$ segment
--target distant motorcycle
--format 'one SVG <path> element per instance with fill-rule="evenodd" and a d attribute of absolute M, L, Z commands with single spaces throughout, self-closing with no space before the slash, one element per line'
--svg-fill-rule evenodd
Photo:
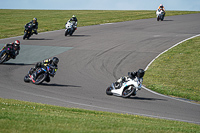
<path fill-rule="evenodd" d="M 127 98 L 131 96 L 132 95 L 134 96 L 135 95 L 137 91 L 141 89 L 142 84 L 139 79 L 138 81 L 138 79 L 137 77 L 134 79 L 132 79 L 128 77 L 127 80 L 122 80 L 120 84 L 119 82 L 119 85 L 116 86 L 116 82 L 112 83 L 111 86 L 109 86 L 106 90 L 106 94 L 109 95 L 122 96 L 123 98 Z"/>
<path fill-rule="evenodd" d="M 0 51 L 0 64 L 1 64 L 6 61 L 10 60 L 13 52 L 11 48 L 10 47 L 6 47 L 4 46 Z"/>
<path fill-rule="evenodd" d="M 164 11 L 160 9 L 159 8 L 156 12 L 157 17 L 157 21 L 161 20 L 162 22 L 164 19 Z"/>
<path fill-rule="evenodd" d="M 69 35 L 72 36 L 72 34 L 73 34 L 76 29 L 77 31 L 77 27 L 73 25 L 73 23 L 69 21 L 65 24 L 65 29 L 66 27 L 65 32 L 65 36 Z"/>
<path fill-rule="evenodd" d="M 29 24 L 24 26 L 25 27 L 23 39 L 24 41 L 27 37 L 28 40 L 30 38 L 32 34 L 32 31 L 33 27 L 32 29 L 33 25 L 32 24 Z"/>
<path fill-rule="evenodd" d="M 45 67 L 39 68 L 37 68 L 33 73 L 32 70 L 33 68 L 30 69 L 28 73 L 24 78 L 24 82 L 28 82 L 27 83 L 31 81 L 33 83 L 37 85 L 38 85 L 45 81 L 48 82 L 50 81 L 50 76 L 53 77 L 55 77 L 53 76 L 57 73 L 56 72 L 53 66 L 50 65 Z"/>

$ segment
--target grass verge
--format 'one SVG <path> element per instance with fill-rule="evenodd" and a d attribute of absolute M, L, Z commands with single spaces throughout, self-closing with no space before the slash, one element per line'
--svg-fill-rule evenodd
<path fill-rule="evenodd" d="M 199 63 L 200 55 L 200 37 L 196 37 L 196 38 L 191 39 L 183 43 L 182 43 L 163 54 L 153 62 L 145 73 L 144 82 L 147 88 L 166 95 L 170 95 L 174 96 L 193 100 L 198 101 L 200 101 L 200 83 L 199 85 L 200 77 L 200 61 Z"/>
<path fill-rule="evenodd" d="M 200 131 L 200 125 L 189 123 L 184 122 L 174 121 L 159 119 L 144 117 L 136 115 L 121 114 L 104 112 L 95 111 L 91 111 L 80 109 L 60 107 L 42 104 L 21 101 L 9 99 L 4 99 L 0 98 L 0 132 L 16 132 L 25 133 L 38 132 L 51 133 L 60 132 L 58 133 L 66 132 L 64 133 L 71 132 L 81 132 L 85 133 L 94 132 L 99 132 L 103 133 L 114 132 L 126 133 L 131 132 L 131 133 L 136 132 L 145 133 L 160 132 L 164 133 L 168 132 L 173 133 L 189 133 L 194 132 L 196 133 Z"/>
<path fill-rule="evenodd" d="M 34 17 L 38 18 L 39 25 L 38 32 L 43 32 L 64 29 L 65 24 L 67 21 L 73 14 L 77 16 L 78 20 L 78 27 L 101 24 L 106 23 L 110 23 L 117 22 L 134 20 L 152 18 L 156 18 L 155 11 L 129 11 L 97 10 L 16 10 L 4 9 L 0 9 L 0 39 L 2 38 L 6 38 L 16 36 L 23 35 L 24 27 L 25 24 L 31 21 Z M 179 15 L 196 13 L 200 13 L 200 11 L 167 11 L 165 16 Z"/>

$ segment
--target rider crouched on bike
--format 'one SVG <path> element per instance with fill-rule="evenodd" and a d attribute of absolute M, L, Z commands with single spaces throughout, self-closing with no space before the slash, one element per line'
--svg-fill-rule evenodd
<path fill-rule="evenodd" d="M 41 62 L 36 63 L 35 67 L 33 68 L 31 68 L 31 70 L 29 72 L 30 75 L 33 74 L 34 71 L 38 68 L 43 68 L 49 66 L 50 66 L 50 74 L 53 78 L 58 68 L 58 64 L 59 60 L 57 57 L 53 57 L 52 59 L 48 59 L 44 60 Z M 50 82 L 50 77 L 47 77 L 46 80 L 46 82 Z"/>
<path fill-rule="evenodd" d="M 38 34 L 37 29 L 38 29 L 38 25 L 37 18 L 32 18 L 34 19 L 25 25 L 26 26 L 30 24 L 33 25 L 33 31 L 35 31 L 31 34 L 36 34 L 37 35 Z"/>
<path fill-rule="evenodd" d="M 119 79 L 115 82 L 115 88 L 118 89 L 120 88 L 120 84 L 124 82 L 127 82 L 130 77 L 132 80 L 136 80 L 140 82 L 141 85 L 143 81 L 143 77 L 145 73 L 146 72 L 142 69 L 139 69 L 136 73 L 135 71 L 133 72 L 128 72 L 128 76 L 124 76 Z M 136 91 L 135 94 L 133 95 L 136 95 Z M 139 87 L 138 89 L 140 89 Z"/>
<path fill-rule="evenodd" d="M 163 5 L 164 4 L 160 4 L 156 11 L 159 10 L 163 10 L 164 12 L 164 17 L 165 15 L 165 9 Z"/>
<path fill-rule="evenodd" d="M 14 41 L 16 42 L 5 44 L 6 45 L 2 48 L 4 49 L 5 48 L 10 48 L 11 50 L 10 49 L 11 53 L 10 54 L 11 58 L 15 59 L 18 54 L 19 54 L 20 48 L 20 41 L 18 40 Z"/>
<path fill-rule="evenodd" d="M 65 23 L 68 24 L 66 23 L 71 22 L 73 25 L 74 30 L 76 30 L 77 26 L 77 21 L 78 21 L 75 15 L 73 15 L 72 18 L 71 18 Z"/>

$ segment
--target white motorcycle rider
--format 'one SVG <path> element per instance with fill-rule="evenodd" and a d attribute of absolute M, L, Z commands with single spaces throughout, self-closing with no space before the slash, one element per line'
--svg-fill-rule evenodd
<path fill-rule="evenodd" d="M 65 25 L 66 29 L 65 30 L 65 36 L 69 35 L 72 36 L 72 34 L 73 34 L 76 29 L 77 31 L 77 20 L 74 14 L 71 19 L 67 21 L 67 23 Z M 74 19 L 75 17 L 75 21 Z"/>
<path fill-rule="evenodd" d="M 157 21 L 161 20 L 162 22 L 164 19 L 164 13 L 165 13 L 163 9 L 158 9 L 156 12 L 157 17 Z"/>
<path fill-rule="evenodd" d="M 142 69 L 140 69 L 136 72 L 130 72 L 129 71 L 128 76 L 121 77 L 121 78 L 117 80 L 117 82 L 112 83 L 111 86 L 106 89 L 106 93 L 107 95 L 111 95 L 122 96 L 123 98 L 127 98 L 131 96 L 131 95 L 135 96 L 137 91 L 141 89 L 143 80 L 143 78 L 145 71 Z"/>

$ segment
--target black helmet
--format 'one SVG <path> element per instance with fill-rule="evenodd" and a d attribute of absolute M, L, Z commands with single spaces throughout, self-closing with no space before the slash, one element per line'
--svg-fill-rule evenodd
<path fill-rule="evenodd" d="M 144 76 L 145 72 L 143 69 L 139 69 L 137 72 L 137 76 L 138 78 L 142 78 Z"/>
<path fill-rule="evenodd" d="M 33 18 L 33 23 L 36 23 L 37 22 L 37 18 Z"/>
<path fill-rule="evenodd" d="M 57 65 L 59 61 L 60 60 L 56 57 L 53 57 L 52 60 L 54 65 Z"/>

